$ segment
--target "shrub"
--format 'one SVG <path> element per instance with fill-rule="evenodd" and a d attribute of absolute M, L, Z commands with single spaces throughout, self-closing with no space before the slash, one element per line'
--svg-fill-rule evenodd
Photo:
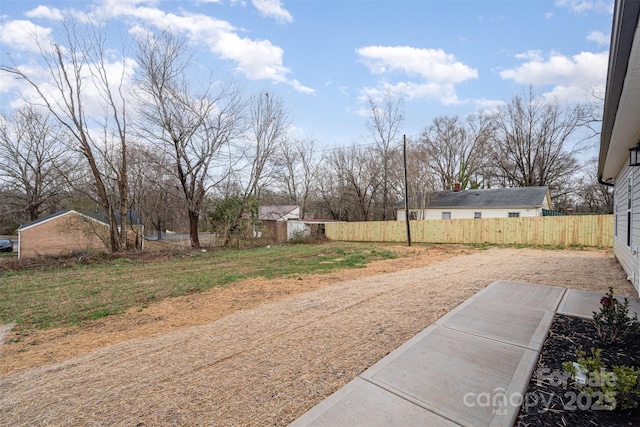
<path fill-rule="evenodd" d="M 634 332 L 640 328 L 640 324 L 636 313 L 632 318 L 628 314 L 629 310 L 628 307 L 629 303 L 626 297 L 622 303 L 614 297 L 613 290 L 610 286 L 608 293 L 600 300 L 601 307 L 599 312 L 593 312 L 593 320 L 600 339 L 606 344 L 612 343 L 619 339 L 623 338 L 626 334 Z"/>
<path fill-rule="evenodd" d="M 588 395 L 597 399 L 594 403 L 603 409 L 612 410 L 617 408 L 626 409 L 637 408 L 640 395 L 640 370 L 633 367 L 614 365 L 612 371 L 607 370 L 601 359 L 601 349 L 591 349 L 591 356 L 587 357 L 581 346 L 576 352 L 577 362 L 568 361 L 562 364 L 563 369 L 572 375 L 577 386 L 586 391 Z"/>

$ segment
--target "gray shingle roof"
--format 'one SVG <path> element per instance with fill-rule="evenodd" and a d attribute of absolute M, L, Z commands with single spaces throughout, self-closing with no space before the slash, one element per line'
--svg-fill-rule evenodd
<path fill-rule="evenodd" d="M 52 214 L 48 215 L 27 223 L 21 225 L 18 229 L 19 231 L 36 225 L 57 217 L 62 216 L 70 212 L 75 212 L 81 215 L 87 216 L 103 223 L 108 226 L 109 225 L 106 212 L 104 211 L 84 211 L 80 212 L 72 210 L 63 210 Z M 138 225 L 144 225 L 139 215 L 136 211 L 129 211 L 127 215 L 129 224 Z M 116 220 L 118 224 L 121 224 L 121 217 L 118 211 L 116 213 Z"/>
<path fill-rule="evenodd" d="M 53 214 L 47 215 L 45 216 L 21 225 L 18 229 L 18 231 L 20 231 L 24 229 L 46 221 L 63 215 L 71 211 L 69 210 L 63 210 Z"/>
<path fill-rule="evenodd" d="M 260 220 L 278 220 L 300 207 L 297 205 L 266 205 L 262 206 L 259 206 L 259 214 L 258 216 Z"/>
<path fill-rule="evenodd" d="M 452 191 L 439 191 L 428 193 L 427 208 L 468 208 L 491 207 L 495 208 L 506 207 L 514 207 L 525 208 L 542 207 L 545 201 L 548 187 L 524 187 L 520 188 L 498 188 L 488 189 Z"/>

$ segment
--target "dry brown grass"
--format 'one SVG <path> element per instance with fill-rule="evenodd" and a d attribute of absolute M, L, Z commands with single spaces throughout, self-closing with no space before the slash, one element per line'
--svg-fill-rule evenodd
<path fill-rule="evenodd" d="M 153 312 L 129 313 L 121 319 L 133 320 L 138 316 L 152 316 L 128 329 L 121 324 L 123 336 L 130 339 L 95 343 L 97 350 L 58 362 L 6 374 L 0 380 L 0 425 L 285 425 L 307 410 L 442 315 L 496 279 L 513 280 L 604 292 L 611 285 L 619 295 L 632 295 L 633 289 L 610 251 L 559 251 L 493 248 L 487 251 L 448 253 L 423 252 L 413 257 L 411 264 L 404 258 L 379 262 L 365 270 L 342 271 L 325 277 L 247 282 L 238 294 L 216 294 L 217 290 L 173 301 Z M 70 331 L 67 337 L 99 337 L 89 331 Z M 425 266 L 402 271 L 402 263 Z M 109 325 L 96 323 L 96 331 L 109 331 Z M 3 366 L 7 361 L 8 353 L 3 353 Z M 98 348 L 113 341 L 119 344 Z"/>

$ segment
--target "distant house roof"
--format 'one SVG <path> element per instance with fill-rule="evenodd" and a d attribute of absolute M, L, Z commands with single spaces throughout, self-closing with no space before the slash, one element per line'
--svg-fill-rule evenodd
<path fill-rule="evenodd" d="M 19 232 L 42 223 L 70 214 L 74 214 L 103 223 L 108 226 L 109 224 L 107 219 L 107 215 L 105 211 L 90 211 L 80 212 L 73 210 L 64 210 L 40 218 L 36 220 L 23 224 L 18 229 Z M 127 216 L 127 220 L 129 224 L 138 225 L 143 225 L 142 221 L 138 213 L 134 211 L 130 211 Z M 119 212 L 116 212 L 116 220 L 119 225 L 121 222 L 121 218 Z"/>
<path fill-rule="evenodd" d="M 27 229 L 35 226 L 49 221 L 70 214 L 74 214 L 86 217 L 88 219 L 96 220 L 102 222 L 94 218 L 88 216 L 76 211 L 72 210 L 64 210 L 40 218 L 30 222 L 21 225 L 18 229 L 18 231 L 23 231 Z"/>
<path fill-rule="evenodd" d="M 290 214 L 296 210 L 299 209 L 299 205 L 267 205 L 263 206 L 259 206 L 259 212 L 258 216 L 260 220 L 279 220 Z"/>
<path fill-rule="evenodd" d="M 546 198 L 549 206 L 551 201 L 547 199 L 548 195 L 548 187 L 544 186 L 542 187 L 500 188 L 469 190 L 453 191 L 449 190 L 445 191 L 437 191 L 428 193 L 426 203 L 422 204 L 421 196 L 413 208 L 419 208 L 423 206 L 427 208 L 529 208 L 536 208 L 544 206 Z"/>
<path fill-rule="evenodd" d="M 103 210 L 96 210 L 94 211 L 82 211 L 81 213 L 85 215 L 107 224 L 109 223 L 108 219 L 107 212 Z M 127 212 L 127 225 L 144 225 L 142 219 L 137 211 L 131 210 Z M 121 214 L 117 211 L 115 212 L 116 222 L 121 225 Z"/>

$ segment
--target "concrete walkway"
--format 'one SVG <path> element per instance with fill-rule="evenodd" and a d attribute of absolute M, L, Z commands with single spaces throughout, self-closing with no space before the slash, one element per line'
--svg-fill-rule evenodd
<path fill-rule="evenodd" d="M 513 426 L 544 341 L 556 313 L 591 318 L 592 312 L 598 310 L 601 294 L 555 287 L 503 281 L 497 281 L 482 290 L 411 339 L 296 420 L 291 426 L 397 426 L 418 425 L 439 427 L 464 426 Z M 640 298 L 629 298 L 630 310 L 640 313 Z"/>

